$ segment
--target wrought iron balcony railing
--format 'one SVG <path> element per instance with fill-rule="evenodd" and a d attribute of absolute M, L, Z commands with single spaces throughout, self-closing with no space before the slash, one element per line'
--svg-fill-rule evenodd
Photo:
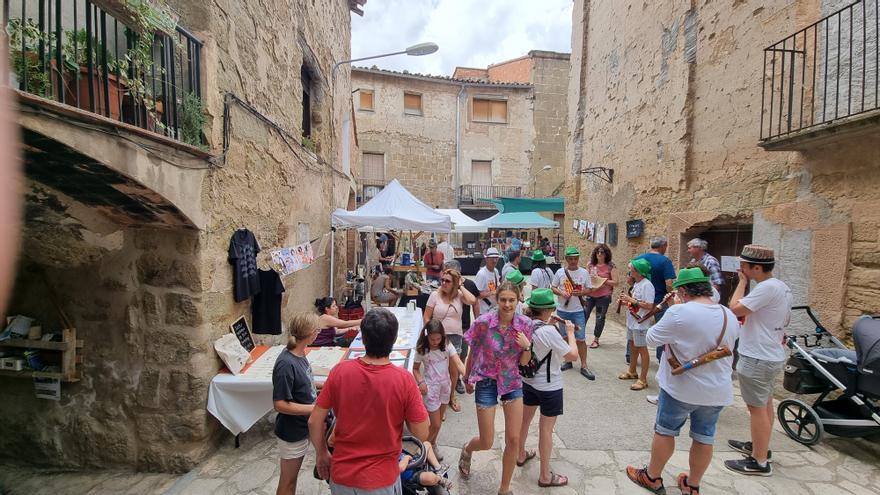
<path fill-rule="evenodd" d="M 118 10 L 112 13 L 89 0 L 3 0 L 3 20 L 9 36 L 10 85 L 28 93 L 69 105 L 198 146 L 202 144 L 203 106 L 201 95 L 200 61 L 202 42 L 179 25 L 173 12 L 160 10 L 147 0 L 126 1 L 131 10 L 122 15 Z M 101 6 L 121 3 L 102 1 Z"/>
<path fill-rule="evenodd" d="M 518 186 L 472 185 L 462 185 L 458 187 L 457 196 L 457 202 L 458 206 L 490 207 L 494 206 L 494 204 L 480 200 L 501 197 L 522 197 L 522 187 Z"/>
<path fill-rule="evenodd" d="M 782 138 L 797 132 L 880 109 L 880 35 L 880 0 L 860 0 L 838 10 L 765 49 L 762 94 L 762 105 L 760 139 L 767 140 Z"/>

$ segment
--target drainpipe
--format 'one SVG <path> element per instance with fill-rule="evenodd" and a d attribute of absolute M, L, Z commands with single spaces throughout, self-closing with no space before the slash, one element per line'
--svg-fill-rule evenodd
<path fill-rule="evenodd" d="M 454 189 L 453 193 L 454 197 L 458 197 L 460 182 L 461 143 L 461 118 L 460 111 L 462 95 L 464 95 L 466 84 L 460 84 L 460 90 L 457 96 L 456 103 L 455 141 L 456 147 L 455 168 L 453 176 L 453 185 Z M 456 200 L 455 206 L 457 209 L 458 205 Z"/>

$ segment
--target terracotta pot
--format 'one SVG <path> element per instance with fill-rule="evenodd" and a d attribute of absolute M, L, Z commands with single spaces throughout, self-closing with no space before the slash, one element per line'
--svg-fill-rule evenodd
<path fill-rule="evenodd" d="M 73 72 L 68 71 L 65 75 L 65 103 L 86 110 L 91 111 L 89 100 L 89 84 L 92 84 L 95 100 L 94 113 L 106 116 L 105 108 L 103 79 L 99 73 L 95 71 L 89 76 L 87 67 L 79 67 L 79 79 L 75 81 Z M 120 109 L 120 103 L 123 90 L 123 86 L 115 74 L 109 74 L 107 83 L 109 98 L 109 117 L 115 120 L 120 120 L 121 116 Z M 76 86 L 74 91 L 74 82 Z"/>

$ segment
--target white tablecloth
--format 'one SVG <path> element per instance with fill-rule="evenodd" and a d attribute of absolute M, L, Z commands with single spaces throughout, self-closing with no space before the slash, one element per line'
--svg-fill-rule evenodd
<path fill-rule="evenodd" d="M 276 346 L 269 349 L 252 364 L 245 373 L 236 376 L 229 373 L 220 373 L 213 378 L 209 387 L 207 410 L 220 421 L 222 425 L 235 435 L 248 430 L 261 418 L 273 409 L 271 370 L 278 355 L 285 346 Z M 405 308 L 386 308 L 394 313 L 399 322 L 398 340 L 393 349 L 414 349 L 422 323 L 422 313 L 420 309 L 410 312 Z M 351 346 L 352 349 L 364 349 L 359 334 Z M 326 377 L 315 374 L 315 382 L 323 382 Z M 412 355 L 407 362 L 407 368 L 412 367 Z"/>

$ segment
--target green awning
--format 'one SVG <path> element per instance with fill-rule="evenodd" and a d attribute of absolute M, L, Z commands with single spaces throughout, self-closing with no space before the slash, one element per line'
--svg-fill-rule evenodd
<path fill-rule="evenodd" d="M 535 228 L 554 229 L 559 228 L 559 223 L 553 220 L 548 219 L 535 212 L 502 212 L 478 223 L 490 229 L 506 229 Z"/>
<path fill-rule="evenodd" d="M 480 201 L 490 202 L 496 205 L 496 208 L 503 213 L 528 212 L 545 212 L 564 213 L 564 197 L 532 198 L 521 198 L 499 197 L 500 198 L 480 199 Z"/>

